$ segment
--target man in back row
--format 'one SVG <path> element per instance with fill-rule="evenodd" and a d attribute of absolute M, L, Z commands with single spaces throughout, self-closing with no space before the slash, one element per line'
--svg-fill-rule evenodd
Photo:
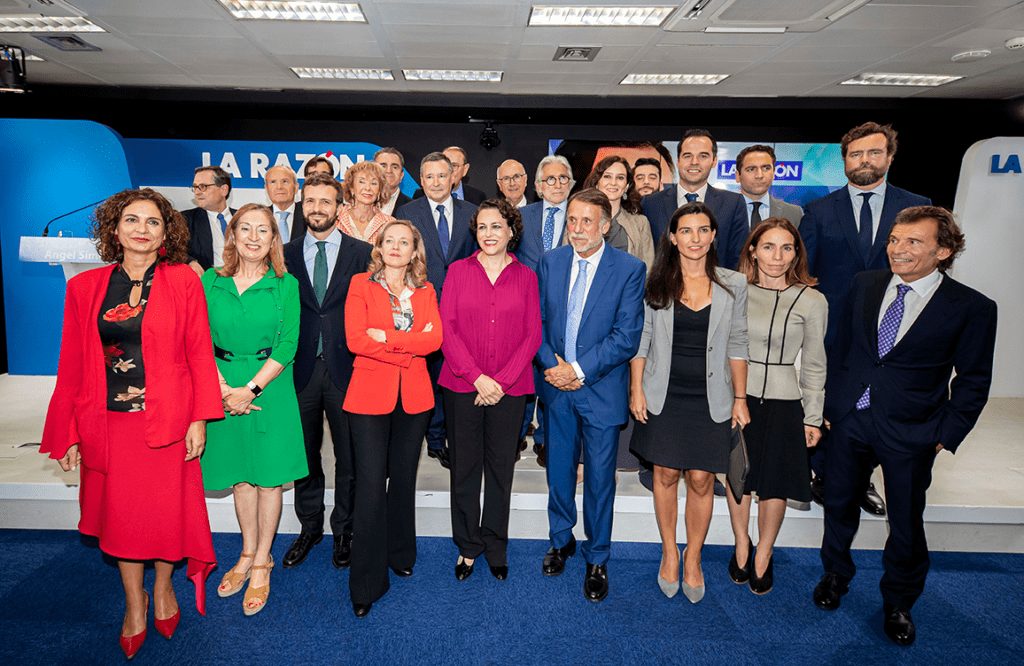
<path fill-rule="evenodd" d="M 198 206 L 181 212 L 186 221 L 190 233 L 189 244 L 190 264 L 200 275 L 211 267 L 223 265 L 224 236 L 229 222 L 236 211 L 228 207 L 227 199 L 231 191 L 231 176 L 219 166 L 202 166 L 196 168 L 191 188 Z"/>
<path fill-rule="evenodd" d="M 798 206 L 787 203 L 770 195 L 770 191 L 775 177 L 776 156 L 772 147 L 760 143 L 742 149 L 736 156 L 736 181 L 740 186 L 746 209 L 749 232 L 763 220 L 770 217 L 787 219 L 794 227 L 799 228 L 804 211 Z"/>
<path fill-rule="evenodd" d="M 468 174 L 470 165 L 466 153 L 460 146 L 450 146 L 442 151 L 452 168 L 450 191 L 452 198 L 466 201 L 477 206 L 486 199 L 485 193 L 463 181 Z M 423 197 L 425 192 L 424 188 L 420 188 L 413 194 L 413 200 Z"/>

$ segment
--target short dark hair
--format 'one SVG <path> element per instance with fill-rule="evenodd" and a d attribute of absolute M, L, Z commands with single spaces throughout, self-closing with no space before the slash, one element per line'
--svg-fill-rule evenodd
<path fill-rule="evenodd" d="M 472 215 L 470 222 L 470 229 L 475 239 L 478 235 L 477 228 L 478 213 L 485 210 L 497 210 L 510 228 L 513 234 L 508 246 L 508 251 L 514 251 L 518 246 L 523 234 L 523 225 L 521 212 L 518 207 L 512 204 L 505 197 L 484 200 Z"/>
<path fill-rule="evenodd" d="M 324 164 L 327 166 L 329 175 L 334 176 L 334 168 L 332 162 L 324 156 L 317 156 L 307 161 L 307 162 L 304 168 L 304 176 L 309 177 L 311 170 L 319 164 Z"/>
<path fill-rule="evenodd" d="M 965 237 L 951 212 L 946 208 L 934 206 L 918 206 L 905 209 L 898 214 L 893 223 L 892 229 L 901 224 L 910 224 L 929 219 L 935 220 L 937 224 L 937 239 L 939 247 L 946 248 L 951 251 L 949 257 L 940 261 L 937 268 L 944 272 L 951 268 L 954 262 L 962 253 L 965 247 Z"/>
<path fill-rule="evenodd" d="M 374 153 L 373 158 L 374 162 L 380 154 L 392 154 L 398 157 L 400 163 L 404 170 L 404 156 L 396 148 L 392 147 L 383 147 Z"/>
<path fill-rule="evenodd" d="M 227 185 L 228 189 L 228 195 L 230 195 L 232 185 L 231 176 L 222 168 L 218 166 L 203 166 L 195 168 L 194 172 L 197 174 L 203 171 L 208 171 L 212 173 L 214 178 L 214 185 L 219 187 L 222 186 Z"/>
<path fill-rule="evenodd" d="M 897 135 L 897 131 L 892 128 L 891 124 L 883 125 L 873 122 L 867 122 L 850 130 L 842 137 L 841 144 L 841 154 L 845 159 L 848 147 L 851 142 L 876 134 L 882 134 L 886 139 L 888 157 L 893 157 L 896 153 L 898 146 Z"/>
<path fill-rule="evenodd" d="M 693 137 L 706 137 L 711 141 L 712 147 L 712 152 L 713 156 L 717 157 L 718 144 L 712 134 L 707 129 L 694 128 L 686 131 L 677 146 L 677 160 L 680 157 L 683 143 L 686 139 Z"/>
<path fill-rule="evenodd" d="M 342 184 L 332 176 L 319 172 L 312 174 L 307 178 L 303 182 L 300 193 L 300 203 L 304 198 L 304 192 L 307 187 L 327 185 L 334 188 L 336 193 L 336 201 L 339 206 L 343 203 L 343 193 Z"/>
<path fill-rule="evenodd" d="M 653 166 L 657 168 L 660 176 L 663 175 L 661 165 L 661 161 L 657 159 L 644 157 L 637 159 L 633 167 L 634 173 L 640 166 Z"/>
<path fill-rule="evenodd" d="M 595 188 L 591 187 L 582 189 L 569 197 L 566 212 L 573 202 L 578 200 L 582 202 L 600 207 L 602 212 L 602 223 L 610 223 L 612 216 L 612 211 L 610 202 L 607 196 Z"/>
<path fill-rule="evenodd" d="M 420 173 L 422 174 L 425 164 L 431 162 L 436 162 L 441 161 L 447 164 L 451 173 L 454 169 L 450 160 L 443 152 L 435 151 L 427 155 L 421 160 L 420 169 Z"/>
<path fill-rule="evenodd" d="M 736 167 L 737 171 L 742 169 L 744 159 L 751 153 L 758 152 L 762 152 L 768 154 L 771 158 L 772 164 L 775 165 L 776 161 L 776 155 L 773 148 L 767 145 L 761 144 L 756 144 L 744 148 L 736 155 Z"/>

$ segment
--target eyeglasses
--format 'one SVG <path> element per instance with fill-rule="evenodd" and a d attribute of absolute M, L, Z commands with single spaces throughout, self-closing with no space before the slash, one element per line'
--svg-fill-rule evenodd
<path fill-rule="evenodd" d="M 204 193 L 208 188 L 217 186 L 214 184 L 192 184 L 189 189 L 193 192 L 197 192 Z"/>
<path fill-rule="evenodd" d="M 515 175 L 502 177 L 498 179 L 501 182 L 507 186 L 510 182 L 515 183 L 520 182 L 526 175 L 525 173 L 521 173 Z"/>
<path fill-rule="evenodd" d="M 564 185 L 569 183 L 570 179 L 568 175 L 563 174 L 558 176 L 550 176 L 542 181 L 544 183 L 550 186 L 553 186 L 557 183 Z"/>

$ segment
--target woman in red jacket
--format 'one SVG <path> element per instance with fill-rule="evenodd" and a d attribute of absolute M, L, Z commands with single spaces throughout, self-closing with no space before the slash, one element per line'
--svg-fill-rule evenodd
<path fill-rule="evenodd" d="M 66 472 L 81 466 L 79 530 L 99 538 L 100 549 L 117 559 L 126 598 L 126 612 L 119 643 L 130 660 L 145 641 L 149 598 L 143 587 L 144 561 L 155 560 L 154 608 L 156 630 L 170 639 L 181 615 L 170 580 L 175 562 L 188 558 L 188 576 L 195 583 L 197 609 L 205 613 L 205 577 L 216 564 L 198 460 L 204 449 L 206 420 L 224 418 L 203 292 L 198 276 L 187 266 L 187 224 L 163 196 L 149 188 L 116 194 L 97 208 L 93 232 L 101 258 L 114 264 L 86 272 L 68 281 L 62 343 L 56 387 L 48 409 L 41 450 L 57 460 Z"/>
<path fill-rule="evenodd" d="M 345 324 L 348 347 L 356 356 L 344 406 L 349 415 L 355 467 L 355 498 L 353 510 L 353 546 L 350 579 L 350 593 L 356 617 L 365 617 L 371 605 L 389 590 L 388 567 L 401 577 L 411 577 L 416 556 L 414 503 L 417 467 L 422 442 L 435 404 L 425 357 L 441 347 L 442 331 L 435 289 L 426 280 L 426 259 L 421 236 L 409 221 L 397 220 L 386 225 L 376 239 L 368 272 L 352 276 L 345 306 Z"/>

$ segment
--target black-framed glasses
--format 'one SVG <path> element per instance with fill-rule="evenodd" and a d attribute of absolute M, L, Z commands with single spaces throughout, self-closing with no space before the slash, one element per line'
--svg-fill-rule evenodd
<path fill-rule="evenodd" d="M 197 192 L 204 193 L 208 188 L 217 186 L 214 184 L 192 184 L 189 189 L 194 193 Z"/>
<path fill-rule="evenodd" d="M 502 177 L 497 180 L 501 181 L 503 184 L 507 185 L 511 182 L 516 183 L 520 182 L 526 175 L 525 173 L 515 174 L 516 175 Z"/>
<path fill-rule="evenodd" d="M 544 183 L 550 186 L 553 186 L 557 183 L 564 185 L 569 183 L 570 179 L 568 175 L 563 174 L 558 176 L 550 176 L 543 180 Z"/>

